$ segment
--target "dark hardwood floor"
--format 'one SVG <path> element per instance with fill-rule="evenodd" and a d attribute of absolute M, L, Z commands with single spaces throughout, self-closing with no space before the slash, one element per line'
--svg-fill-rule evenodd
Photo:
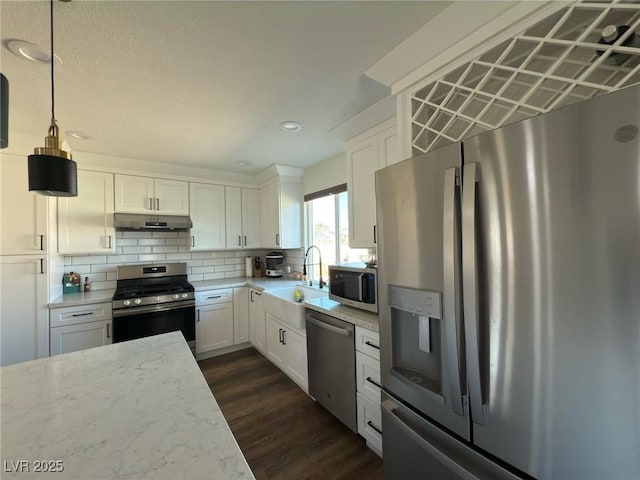
<path fill-rule="evenodd" d="M 251 348 L 199 362 L 200 367 L 238 443 L 257 479 L 315 479 L 330 480 L 337 479 L 382 479 L 382 460 L 367 448 L 364 440 L 355 434 L 310 398 L 280 370 L 254 349 Z"/>

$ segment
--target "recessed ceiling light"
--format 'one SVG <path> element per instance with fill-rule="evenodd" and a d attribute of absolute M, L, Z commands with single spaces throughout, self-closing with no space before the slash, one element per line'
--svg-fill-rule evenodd
<path fill-rule="evenodd" d="M 80 131 L 66 131 L 65 134 L 71 137 L 78 139 L 86 140 L 91 138 L 87 133 Z"/>
<path fill-rule="evenodd" d="M 36 63 L 50 64 L 51 53 L 46 49 L 36 44 L 22 40 L 12 39 L 5 43 L 7 49 L 20 58 L 26 60 Z M 54 54 L 55 59 L 61 64 L 63 63 L 59 56 Z"/>
<path fill-rule="evenodd" d="M 236 165 L 243 167 L 246 167 L 250 165 L 251 164 L 247 161 L 245 161 L 239 160 L 241 161 L 236 161 Z"/>
<path fill-rule="evenodd" d="M 285 121 L 280 124 L 280 129 L 285 132 L 290 133 L 298 132 L 302 130 L 303 128 L 301 123 L 294 121 Z"/>

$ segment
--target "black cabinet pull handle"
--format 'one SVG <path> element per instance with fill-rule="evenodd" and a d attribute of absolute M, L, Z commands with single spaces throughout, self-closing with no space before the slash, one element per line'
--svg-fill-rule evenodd
<path fill-rule="evenodd" d="M 40 250 L 42 251 L 46 250 L 44 248 L 44 235 L 39 235 L 40 239 Z"/>
<path fill-rule="evenodd" d="M 382 435 L 382 431 L 378 428 L 370 421 L 368 421 L 367 424 L 369 426 L 381 435 Z"/>
<path fill-rule="evenodd" d="M 280 233 L 276 234 L 276 245 L 279 246 L 280 246 L 280 234 L 278 234 Z"/>
<path fill-rule="evenodd" d="M 375 224 L 373 227 L 373 240 L 374 244 L 377 243 L 376 226 Z"/>
<path fill-rule="evenodd" d="M 199 308 L 196 312 L 197 314 L 196 321 L 199 322 L 200 322 L 200 311 Z"/>
<path fill-rule="evenodd" d="M 79 317 L 93 315 L 93 312 L 90 312 L 86 313 L 72 314 L 72 317 Z"/>
<path fill-rule="evenodd" d="M 216 295 L 218 296 L 212 296 L 206 298 L 208 299 L 213 299 L 222 298 L 222 295 Z"/>
<path fill-rule="evenodd" d="M 106 329 L 107 327 L 107 338 L 111 338 L 110 329 L 110 324 L 107 324 Z"/>
<path fill-rule="evenodd" d="M 283 340 L 283 345 L 286 345 L 286 330 L 283 330 L 282 336 Z"/>
<path fill-rule="evenodd" d="M 252 289 L 250 292 L 250 302 L 253 303 L 254 303 L 253 297 L 254 293 L 254 292 Z"/>
<path fill-rule="evenodd" d="M 282 337 L 283 337 L 282 333 L 283 331 L 280 327 L 279 330 L 279 343 L 282 343 L 283 342 Z"/>
<path fill-rule="evenodd" d="M 379 346 L 372 343 L 368 341 L 365 341 L 365 345 L 367 345 L 378 350 L 380 350 L 380 348 Z"/>
<path fill-rule="evenodd" d="M 382 385 L 377 382 L 370 377 L 367 377 L 366 380 L 367 381 L 371 383 L 377 387 L 381 389 L 382 389 Z"/>

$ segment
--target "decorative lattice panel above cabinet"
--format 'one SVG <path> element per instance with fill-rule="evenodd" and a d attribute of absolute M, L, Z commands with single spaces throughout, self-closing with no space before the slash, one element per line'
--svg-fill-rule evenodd
<path fill-rule="evenodd" d="M 411 95 L 411 134 L 412 154 L 416 155 L 464 138 L 604 93 L 616 90 L 640 82 L 640 1 L 593 2 L 579 1 L 569 5 L 550 17 L 431 83 L 421 88 Z"/>

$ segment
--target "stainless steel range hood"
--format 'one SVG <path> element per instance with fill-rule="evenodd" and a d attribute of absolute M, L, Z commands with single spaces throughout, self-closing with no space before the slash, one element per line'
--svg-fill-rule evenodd
<path fill-rule="evenodd" d="M 164 215 L 131 214 L 117 213 L 114 216 L 114 221 L 115 229 L 119 231 L 185 231 L 192 228 L 192 222 L 189 216 Z"/>

